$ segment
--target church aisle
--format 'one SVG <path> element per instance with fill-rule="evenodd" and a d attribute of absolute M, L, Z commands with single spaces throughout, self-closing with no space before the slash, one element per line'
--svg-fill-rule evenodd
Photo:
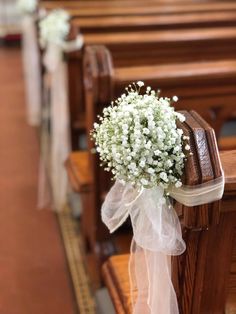
<path fill-rule="evenodd" d="M 0 48 L 0 313 L 5 314 L 75 314 L 75 304 L 72 287 L 66 262 L 64 250 L 55 214 L 49 210 L 36 210 L 37 190 L 38 152 L 38 141 L 36 131 L 27 125 L 25 112 L 23 79 L 20 48 Z"/>

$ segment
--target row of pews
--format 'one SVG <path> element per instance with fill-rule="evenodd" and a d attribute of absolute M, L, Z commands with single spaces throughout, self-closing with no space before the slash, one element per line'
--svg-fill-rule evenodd
<path fill-rule="evenodd" d="M 185 180 L 187 185 L 194 185 L 212 180 L 221 176 L 220 157 L 226 180 L 224 196 L 222 201 L 193 208 L 186 208 L 177 203 L 175 207 L 181 221 L 187 249 L 183 255 L 172 259 L 174 285 L 177 293 L 180 312 L 184 314 L 236 313 L 236 114 L 236 1 L 212 1 L 164 0 L 64 1 L 40 1 L 40 7 L 50 11 L 57 8 L 64 8 L 71 16 L 71 28 L 68 40 L 74 40 L 79 34 L 83 34 L 84 44 L 81 50 L 64 53 L 64 61 L 67 67 L 71 137 L 73 151 L 65 162 L 70 184 L 74 191 L 80 195 L 82 205 L 81 228 L 85 246 L 85 256 L 94 289 L 105 283 L 109 290 L 117 313 L 132 313 L 128 273 L 128 254 L 132 232 L 129 222 L 111 236 L 101 220 L 100 209 L 107 192 L 112 184 L 109 175 L 100 167 L 98 157 L 90 152 L 94 145 L 90 140 L 89 135 L 98 114 L 115 98 L 119 97 L 130 82 L 141 80 L 155 89 L 161 89 L 163 95 L 170 96 L 177 95 L 180 101 L 176 103 L 176 109 L 180 110 L 186 115 L 186 122 L 181 126 L 186 134 L 190 135 L 193 154 L 186 166 Z M 222 136 L 222 129 L 228 121 L 234 125 L 234 132 L 226 136 Z M 82 151 L 80 143 L 85 136 L 88 149 Z M 216 140 L 220 150 L 219 155 Z"/>
<path fill-rule="evenodd" d="M 211 12 L 213 19 L 211 23 L 209 12 L 207 12 L 208 27 L 194 24 L 199 20 L 192 18 L 190 14 L 184 13 L 184 17 L 188 19 L 190 24 L 186 25 L 173 25 L 170 30 L 161 31 L 161 27 L 157 24 L 153 25 L 150 19 L 154 16 L 158 21 L 162 18 L 167 20 L 168 27 L 170 24 L 170 20 L 176 15 L 170 14 L 158 16 L 150 8 L 149 15 L 144 17 L 149 21 L 143 33 L 143 25 L 140 21 L 143 16 L 134 16 L 137 22 L 129 26 L 124 23 L 125 17 L 118 11 L 121 16 L 109 16 L 112 14 L 111 5 L 104 7 L 100 17 L 80 17 L 81 8 L 75 9 L 75 2 L 66 2 L 65 8 L 73 17 L 71 21 L 72 26 L 70 39 L 75 38 L 79 32 L 84 35 L 84 47 L 82 51 L 68 54 L 69 90 L 73 142 L 73 147 L 77 149 L 77 133 L 84 129 L 84 106 L 84 91 L 82 87 L 82 67 L 86 45 L 105 45 L 112 54 L 114 66 L 122 68 L 121 75 L 126 72 L 126 66 L 133 66 L 132 72 L 128 71 L 132 75 L 126 78 L 128 82 L 140 73 L 145 73 L 145 78 L 160 72 L 160 76 L 155 78 L 162 81 L 158 84 L 166 95 L 170 90 L 182 97 L 175 85 L 180 81 L 188 81 L 194 72 L 197 80 L 211 80 L 213 75 L 224 75 L 234 76 L 235 66 L 233 62 L 235 45 L 236 27 L 225 27 L 224 21 L 216 34 L 214 26 L 218 19 L 215 11 Z M 204 116 L 208 115 L 208 119 L 217 124 L 218 133 L 227 118 L 227 111 L 232 112 L 230 108 L 225 109 L 219 105 L 220 99 L 217 104 L 209 105 L 209 109 L 204 111 Z M 229 23 L 231 14 L 236 12 L 236 7 L 234 1 L 226 4 L 227 11 L 223 11 L 222 3 L 210 4 L 225 14 Z M 193 6 L 192 11 L 197 10 L 197 16 L 203 16 L 198 12 L 200 3 L 190 3 L 182 5 L 182 9 Z M 234 147 L 236 140 L 227 138 L 223 144 L 222 149 Z M 177 20 L 182 23 L 183 19 L 179 11 Z M 211 91 L 211 97 L 218 97 L 218 93 Z M 115 18 L 119 19 L 118 24 L 114 23 Z M 93 7 L 94 15 L 98 7 Z M 194 61 L 201 62 L 200 70 L 198 64 Z M 127 17 L 130 24 L 132 16 Z M 234 91 L 229 92 L 231 99 Z M 136 66 L 145 66 L 145 68 L 136 68 Z M 209 11 L 209 3 L 205 3 L 207 7 Z M 196 108 L 202 107 L 194 103 Z M 236 21 L 234 16 L 231 23 Z M 104 28 L 99 31 L 101 24 Z M 79 72 L 80 76 L 73 74 Z M 158 65 L 153 69 L 153 65 Z M 168 67 L 171 62 L 172 66 Z"/>

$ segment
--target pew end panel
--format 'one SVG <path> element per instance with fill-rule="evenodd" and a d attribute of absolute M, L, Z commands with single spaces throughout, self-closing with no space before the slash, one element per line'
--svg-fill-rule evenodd
<path fill-rule="evenodd" d="M 100 51 L 99 47 L 93 47 L 90 49 L 86 49 L 86 58 L 84 58 L 84 72 L 86 73 L 84 83 L 87 87 L 88 93 L 85 94 L 86 104 L 86 124 L 88 143 L 88 153 L 86 156 L 88 165 L 87 170 L 91 175 L 90 189 L 88 198 L 89 200 L 84 208 L 83 207 L 84 213 L 82 218 L 83 232 L 85 240 L 89 245 L 91 251 L 96 253 L 98 267 L 100 270 L 101 262 L 103 261 L 109 256 L 118 252 L 123 249 L 128 250 L 127 243 L 130 244 L 130 237 L 128 233 L 126 237 L 122 233 L 111 237 L 105 225 L 101 223 L 100 213 L 98 216 L 98 212 L 104 199 L 106 192 L 111 185 L 110 177 L 100 171 L 98 156 L 90 152 L 94 149 L 93 143 L 89 140 L 90 136 L 89 132 L 93 129 L 93 124 L 96 119 L 97 109 L 93 104 L 108 104 L 111 100 L 111 95 L 110 95 L 112 80 L 111 81 L 112 74 L 111 70 L 112 68 L 111 61 L 108 54 L 102 50 Z M 100 86 L 106 86 L 106 88 L 100 89 Z M 79 162 L 78 158 L 76 162 Z"/>
<path fill-rule="evenodd" d="M 88 116 L 87 125 L 88 131 L 92 128 L 97 114 L 101 113 L 103 107 L 110 103 L 111 98 L 120 95 L 126 85 L 132 81 L 136 81 L 140 79 L 140 69 L 145 78 L 149 78 L 148 81 L 149 85 L 157 84 L 157 79 L 161 79 L 165 84 L 169 84 L 166 77 L 162 77 L 164 70 L 160 76 L 154 74 L 150 76 L 151 70 L 143 67 L 137 67 L 134 72 L 132 68 L 122 69 L 112 69 L 112 64 L 107 49 L 100 47 L 87 47 L 84 62 L 84 75 L 86 108 Z M 192 141 L 192 147 L 195 147 L 196 157 L 192 162 L 192 166 L 191 170 L 195 169 L 195 177 L 192 175 L 192 184 L 203 183 L 207 181 L 220 176 L 221 172 L 216 163 L 217 159 L 212 159 L 212 147 L 214 148 L 216 144 L 214 133 L 210 127 L 194 112 L 189 112 L 185 126 L 186 132 L 191 135 Z M 186 270 L 182 270 L 181 266 L 186 259 L 195 259 L 194 269 L 189 269 L 195 274 L 197 265 L 200 265 L 206 255 L 206 250 L 208 239 L 203 237 L 208 229 L 218 224 L 220 219 L 219 210 L 219 201 L 213 204 L 203 205 L 190 211 L 186 208 L 179 208 L 180 213 L 182 212 L 185 237 L 193 247 L 196 243 L 196 249 L 193 257 L 189 256 L 176 264 L 181 268 L 181 276 L 185 276 Z M 98 217 L 95 232 L 93 239 L 99 240 L 95 243 L 102 241 L 109 241 L 109 234 L 104 229 L 104 234 L 98 234 L 98 226 L 101 222 L 98 210 L 101 206 L 105 194 L 111 184 L 106 178 L 99 166 L 99 162 L 96 156 L 92 155 L 90 159 L 94 175 L 94 182 L 103 182 L 101 186 L 97 187 L 94 184 L 94 198 L 93 215 Z M 193 96 L 198 98 L 204 89 L 201 83 L 201 75 L 197 74 L 197 84 L 189 78 L 190 72 L 186 76 L 182 74 L 180 82 L 181 89 L 178 85 L 174 87 L 182 92 L 184 89 L 184 94 L 188 101 L 188 109 L 193 102 L 197 103 L 196 99 L 191 100 L 189 88 L 193 88 L 194 91 Z M 187 293 L 188 285 L 185 288 L 185 294 L 196 295 L 201 289 L 204 278 L 197 277 L 199 282 L 196 291 L 193 289 L 195 281 L 191 283 L 191 291 Z M 199 306 L 196 301 L 194 305 L 191 302 L 183 305 L 189 308 L 193 306 Z M 199 244 L 201 248 L 201 257 L 195 255 Z M 204 78 L 204 85 L 206 80 L 210 80 L 208 73 Z M 203 149 L 204 158 L 197 154 Z M 176 79 L 175 75 L 171 79 L 171 85 Z M 201 140 L 205 142 L 205 147 L 201 147 Z M 202 96 L 200 103 L 204 104 L 204 97 Z M 169 93 L 174 90 L 173 87 L 169 87 Z M 222 75 L 219 82 L 217 78 L 217 85 L 221 83 Z M 192 69 L 196 69 L 197 64 L 194 64 Z M 99 70 L 102 74 L 102 79 L 100 79 Z M 212 104 L 216 97 L 209 102 Z M 90 148 L 94 147 L 89 141 Z M 232 75 L 229 79 L 232 83 Z M 179 283 L 179 277 L 175 281 Z M 182 67 L 178 64 L 177 69 Z M 188 85 L 184 88 L 186 81 Z M 210 89 L 211 94 L 213 89 Z M 214 151 L 217 152 L 217 147 Z M 101 51 L 104 49 L 105 53 Z"/>
<path fill-rule="evenodd" d="M 226 307 L 232 309 L 233 301 L 226 302 L 228 293 L 230 288 L 232 298 L 234 288 L 230 279 L 230 271 L 233 247 L 233 242 L 236 229 L 236 212 L 235 208 L 230 212 L 225 211 L 224 204 L 228 194 L 234 191 L 234 200 L 235 198 L 235 186 L 236 176 L 230 170 L 232 163 L 236 163 L 235 155 L 235 151 L 222 153 L 222 163 L 226 178 L 225 193 L 222 201 L 221 212 L 220 216 L 216 213 L 217 219 L 210 219 L 210 223 L 206 229 L 205 219 L 202 220 L 202 226 L 190 226 L 189 219 L 185 219 L 181 217 L 183 231 L 183 235 L 187 245 L 187 251 L 181 256 L 172 258 L 173 280 L 177 294 L 180 309 L 180 313 L 186 314 L 219 313 L 223 313 Z M 187 182 L 196 183 L 200 181 L 193 178 L 197 176 L 204 182 L 204 177 L 209 180 L 222 175 L 219 159 L 219 155 L 214 134 L 208 124 L 194 112 L 188 113 L 184 112 L 186 116 L 190 115 L 192 117 L 187 117 L 184 127 L 187 125 L 191 131 L 190 136 L 194 140 L 195 150 L 194 154 L 197 158 L 190 160 L 186 166 L 186 174 L 189 178 Z M 104 265 L 102 270 L 105 282 L 108 288 L 117 312 L 118 313 L 132 313 L 131 308 L 131 298 L 129 290 L 128 267 L 128 261 L 129 255 L 111 257 Z M 212 204 L 207 204 L 193 208 L 189 208 L 184 210 L 191 212 L 196 222 L 196 210 L 198 210 L 198 216 L 202 210 L 212 212 Z M 219 212 L 219 204 L 217 201 L 215 210 Z M 197 163 L 198 163 L 196 174 L 193 165 Z M 200 145 L 197 138 L 198 136 L 204 144 Z M 198 132 L 204 128 L 204 133 Z M 209 165 L 211 169 L 209 176 Z M 231 164 L 227 162 L 229 159 Z"/>
<path fill-rule="evenodd" d="M 68 90 L 68 101 L 69 105 L 70 119 L 72 146 L 72 150 L 76 150 L 80 147 L 79 140 L 81 136 L 85 136 L 85 118 L 84 111 L 85 113 L 83 88 L 82 59 L 84 47 L 81 48 L 71 52 L 65 52 L 64 57 L 67 64 Z M 71 22 L 70 32 L 67 39 L 69 41 L 74 41 L 80 34 L 80 29 L 73 26 Z"/>

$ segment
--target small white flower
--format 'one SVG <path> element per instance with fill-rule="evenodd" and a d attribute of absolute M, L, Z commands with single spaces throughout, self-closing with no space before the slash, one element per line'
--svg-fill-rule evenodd
<path fill-rule="evenodd" d="M 186 144 L 188 145 L 185 145 L 185 150 L 190 150 L 190 145 Z"/>
<path fill-rule="evenodd" d="M 184 115 L 178 112 L 174 113 L 176 114 L 176 116 L 180 122 L 184 122 L 186 119 Z"/>
<path fill-rule="evenodd" d="M 178 100 L 178 97 L 177 96 L 173 96 L 172 100 L 175 102 L 179 101 Z"/>
<path fill-rule="evenodd" d="M 152 145 L 152 142 L 150 140 L 145 144 L 145 148 L 150 149 Z"/>
<path fill-rule="evenodd" d="M 156 156 L 160 155 L 161 153 L 161 151 L 159 150 L 155 150 L 154 153 Z"/>
<path fill-rule="evenodd" d="M 144 134 L 148 135 L 150 132 L 151 131 L 147 128 L 144 128 L 143 130 L 143 134 Z"/>
<path fill-rule="evenodd" d="M 136 165 L 133 161 L 131 164 L 130 163 L 128 167 L 132 170 L 135 170 L 136 169 Z"/>
<path fill-rule="evenodd" d="M 152 168 L 148 168 L 147 171 L 149 174 L 154 174 L 155 172 L 156 171 Z"/>
<path fill-rule="evenodd" d="M 161 172 L 160 175 L 160 177 L 163 181 L 168 182 L 168 178 L 166 173 L 165 172 Z"/>
<path fill-rule="evenodd" d="M 146 179 L 143 178 L 142 177 L 141 182 L 144 186 L 148 185 L 148 181 Z"/>
<path fill-rule="evenodd" d="M 168 168 L 172 166 L 173 164 L 173 163 L 171 160 L 167 160 L 165 163 L 165 164 Z"/>
<path fill-rule="evenodd" d="M 175 183 L 175 187 L 178 188 L 182 186 L 182 182 L 178 181 Z"/>
<path fill-rule="evenodd" d="M 140 87 L 144 86 L 144 82 L 143 81 L 139 81 L 138 80 L 137 85 Z"/>
<path fill-rule="evenodd" d="M 144 160 L 141 160 L 139 164 L 141 168 L 142 166 L 142 168 L 145 167 L 145 163 L 146 164 Z"/>

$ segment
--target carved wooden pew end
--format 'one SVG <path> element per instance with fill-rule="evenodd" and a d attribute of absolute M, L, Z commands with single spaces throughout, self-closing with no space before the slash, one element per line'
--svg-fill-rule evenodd
<path fill-rule="evenodd" d="M 233 238 L 236 229 L 236 211 L 232 212 L 223 211 L 219 217 L 219 201 L 211 204 L 207 204 L 191 208 L 182 207 L 182 211 L 178 210 L 179 217 L 181 221 L 183 230 L 183 234 L 187 247 L 186 252 L 180 256 L 172 258 L 172 279 L 177 294 L 180 312 L 184 314 L 223 313 L 226 307 L 226 300 L 230 282 L 229 277 L 233 244 Z M 186 131 L 190 137 L 190 144 L 193 156 L 188 159 L 185 168 L 185 184 L 194 185 L 202 182 L 206 182 L 222 175 L 219 159 L 219 155 L 213 131 L 205 121 L 194 112 L 184 112 L 187 121 L 181 126 L 186 135 Z M 128 262 L 129 255 L 113 256 L 103 265 L 102 273 L 110 294 L 117 313 L 132 313 L 131 306 L 131 299 L 129 287 Z M 223 153 L 223 165 L 226 177 L 229 175 L 230 179 L 226 184 L 225 189 L 225 195 L 235 192 L 235 187 L 232 181 L 236 180 L 235 170 L 234 174 L 230 174 L 229 167 L 225 167 L 227 160 L 231 160 L 235 153 Z M 231 287 L 231 298 L 235 287 Z M 227 308 L 232 308 L 232 304 L 227 304 Z M 227 232 L 223 231 L 227 228 Z"/>

